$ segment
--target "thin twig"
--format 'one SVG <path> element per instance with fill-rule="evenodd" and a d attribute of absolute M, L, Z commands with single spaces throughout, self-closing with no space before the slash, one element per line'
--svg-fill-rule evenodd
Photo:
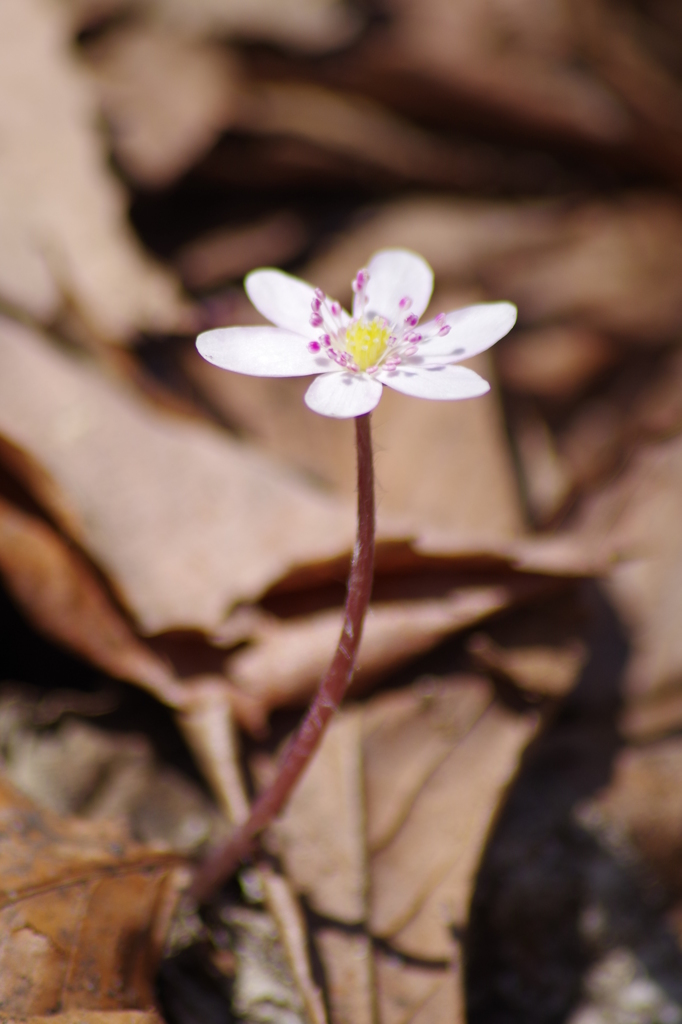
<path fill-rule="evenodd" d="M 207 857 L 197 870 L 191 893 L 199 902 L 205 902 L 251 852 L 256 838 L 272 821 L 285 804 L 295 784 L 321 741 L 327 724 L 341 703 L 352 678 L 373 582 L 375 528 L 374 478 L 370 423 L 370 413 L 356 418 L 358 501 L 358 526 L 356 543 L 348 581 L 344 621 L 339 642 L 329 668 L 297 733 L 284 754 L 277 777 L 256 801 L 247 820 L 236 830 L 225 844 Z"/>

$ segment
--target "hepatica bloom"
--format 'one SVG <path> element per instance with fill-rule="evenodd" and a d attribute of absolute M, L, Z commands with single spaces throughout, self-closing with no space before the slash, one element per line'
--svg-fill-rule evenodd
<path fill-rule="evenodd" d="M 476 397 L 489 391 L 489 384 L 473 370 L 456 364 L 489 348 L 512 328 L 516 318 L 516 307 L 506 302 L 486 303 L 443 313 L 423 324 L 419 322 L 432 296 L 433 272 L 424 259 L 408 250 L 386 249 L 374 255 L 366 268 L 359 270 L 352 285 L 354 294 L 352 316 L 320 289 L 276 269 L 258 269 L 247 276 L 244 287 L 255 308 L 275 326 L 231 327 L 202 332 L 196 344 L 203 358 L 220 367 L 253 376 L 286 377 L 317 375 L 305 394 L 305 403 L 317 413 L 338 418 L 356 417 L 372 411 L 379 402 L 384 385 L 414 397 L 448 400 Z"/>

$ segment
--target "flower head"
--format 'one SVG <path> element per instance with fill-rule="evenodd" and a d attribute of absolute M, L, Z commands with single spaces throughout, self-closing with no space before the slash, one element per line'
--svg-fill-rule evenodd
<path fill-rule="evenodd" d="M 305 402 L 314 412 L 343 419 L 370 412 L 379 402 L 384 384 L 410 396 L 446 400 L 480 396 L 489 390 L 489 384 L 474 371 L 456 364 L 485 350 L 506 334 L 516 322 L 516 308 L 508 302 L 480 304 L 441 314 L 421 326 L 418 321 L 428 305 L 433 287 L 433 271 L 423 258 L 407 250 L 388 249 L 376 253 L 366 267 L 358 271 L 352 286 L 354 295 L 352 316 L 320 289 L 276 269 L 262 269 L 251 272 L 245 280 L 246 291 L 255 308 L 275 326 L 222 328 L 202 333 L 197 340 L 198 350 L 205 359 L 219 367 L 254 376 L 286 377 L 316 375 L 305 396 Z"/>

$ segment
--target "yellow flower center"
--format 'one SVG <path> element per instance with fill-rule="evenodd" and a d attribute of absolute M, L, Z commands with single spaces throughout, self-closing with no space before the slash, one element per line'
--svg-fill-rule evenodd
<path fill-rule="evenodd" d="M 371 321 L 361 320 L 352 322 L 347 328 L 345 334 L 345 344 L 346 350 L 359 370 L 364 371 L 376 364 L 385 352 L 391 335 L 385 320 L 380 317 L 375 317 Z"/>

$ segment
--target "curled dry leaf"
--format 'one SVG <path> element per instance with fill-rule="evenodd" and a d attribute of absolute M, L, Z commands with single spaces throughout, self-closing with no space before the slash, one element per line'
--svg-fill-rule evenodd
<path fill-rule="evenodd" d="M 396 114 L 388 107 L 362 96 L 334 90 L 315 84 L 258 81 L 242 91 L 234 126 L 246 132 L 279 140 L 283 138 L 300 140 L 353 165 L 367 165 L 366 175 L 379 170 L 392 179 L 415 181 L 430 185 L 457 184 L 464 186 L 492 180 L 499 174 L 499 164 L 491 153 L 471 146 L 455 145 L 428 132 Z"/>
<path fill-rule="evenodd" d="M 84 559 L 65 543 L 54 530 L 35 516 L 22 511 L 0 497 L 0 573 L 7 588 L 27 617 L 42 632 L 59 643 L 68 647 L 110 675 L 142 685 L 165 703 L 174 704 L 182 700 L 182 688 L 163 661 L 139 640 L 109 599 L 99 581 Z"/>
<path fill-rule="evenodd" d="M 447 967 L 439 965 L 420 965 L 408 962 L 397 956 L 378 951 L 375 955 L 376 993 L 380 1021 L 385 1024 L 463 1024 L 465 1018 L 461 976 L 459 962 Z"/>
<path fill-rule="evenodd" d="M 682 647 L 679 627 L 680 615 L 679 568 L 682 546 L 680 506 L 682 463 L 682 439 L 676 437 L 667 441 L 643 446 L 635 453 L 625 471 L 586 501 L 576 528 L 591 543 L 596 542 L 619 558 L 611 573 L 609 589 L 624 620 L 632 631 L 633 653 L 626 675 L 626 728 L 630 731 L 659 730 L 664 724 L 673 729 L 680 719 L 672 715 L 682 679 Z M 662 714 L 655 711 L 660 702 Z"/>
<path fill-rule="evenodd" d="M 213 427 L 158 411 L 138 396 L 104 379 L 94 368 L 61 353 L 38 334 L 4 320 L 0 325 L 0 432 L 35 458 L 51 475 L 77 518 L 76 539 L 106 572 L 120 598 L 132 612 L 142 632 L 152 633 L 175 628 L 197 628 L 209 633 L 217 629 L 232 604 L 253 598 L 297 563 L 327 558 L 351 546 L 353 516 L 351 508 L 330 500 L 257 453 L 233 441 Z M 74 530 L 74 517 L 64 528 Z"/>
<path fill-rule="evenodd" d="M 86 50 L 92 69 L 100 104 L 109 122 L 114 152 L 122 167 L 133 179 L 147 187 L 162 187 L 176 179 L 208 150 L 218 135 L 230 123 L 237 91 L 237 72 L 235 63 L 226 49 L 213 42 L 198 39 L 152 24 L 142 22 L 109 32 Z"/>
<path fill-rule="evenodd" d="M 682 763 L 682 742 L 679 737 L 672 737 L 664 740 L 639 747 L 625 748 L 617 757 L 611 782 L 591 804 L 592 812 L 597 811 L 609 826 L 627 837 L 645 860 L 665 882 L 668 889 L 678 900 L 682 894 L 682 872 L 680 868 L 680 855 L 682 851 L 682 801 L 678 784 L 679 774 Z"/>
<path fill-rule="evenodd" d="M 191 288 L 209 288 L 226 281 L 241 278 L 256 266 L 280 266 L 291 262 L 309 241 L 309 234 L 301 218 L 291 211 L 281 211 L 269 217 L 243 226 L 219 228 L 194 240 L 182 249 L 177 260 L 178 269 L 184 282 Z M 194 369 L 195 360 L 210 371 L 210 366 L 198 354 L 194 345 L 187 349 L 187 363 Z M 256 421 L 269 410 L 266 403 L 259 403 Z M 206 383 L 209 388 L 215 375 L 221 378 L 229 375 L 205 373 Z M 270 378 L 256 378 L 266 383 Z M 198 365 L 195 371 L 200 378 L 200 370 Z"/>
<path fill-rule="evenodd" d="M 2 897 L 0 937 L 0 1007 L 4 1020 L 71 1011 L 151 1010 L 155 1004 L 153 976 L 178 891 L 178 857 L 156 853 L 126 841 L 120 832 L 110 826 L 60 818 L 39 809 L 4 780 L 0 786 Z"/>
<path fill-rule="evenodd" d="M 341 711 L 274 832 L 288 875 L 313 908 L 328 921 L 318 943 L 336 994 L 337 1019 L 342 1021 L 352 1005 L 367 1014 L 367 993 L 374 970 L 380 1000 L 400 999 L 389 976 L 391 961 L 351 962 L 355 953 L 362 960 L 369 950 L 366 942 L 335 935 L 330 920 L 360 926 L 401 954 L 434 963 L 415 979 L 411 997 L 413 1011 L 447 984 L 448 1006 L 457 1005 L 459 981 L 442 967 L 444 960 L 455 966 L 458 954 L 451 928 L 464 926 L 474 877 L 486 834 L 502 794 L 535 727 L 534 717 L 514 715 L 495 704 L 491 686 L 481 678 L 453 677 L 447 680 L 427 680 L 406 690 L 376 697 L 364 707 Z M 338 978 L 341 972 L 355 988 L 340 996 Z M 338 951 L 340 962 L 329 962 Z"/>
<path fill-rule="evenodd" d="M 562 647 L 546 646 L 502 647 L 485 634 L 479 633 L 472 636 L 467 646 L 479 669 L 531 693 L 542 696 L 561 697 L 572 689 L 585 662 L 585 652 L 579 644 Z"/>
<path fill-rule="evenodd" d="M 106 166 L 105 154 L 96 134 L 97 109 L 92 101 L 85 72 L 72 52 L 65 18 L 58 5 L 39 0 L 7 0 L 0 16 L 0 133 L 4 139 L 0 161 L 0 220 L 9 230 L 3 230 L 5 256 L 0 264 L 0 297 L 41 320 L 48 321 L 56 316 L 66 298 L 74 304 L 83 322 L 98 337 L 120 342 L 139 329 L 176 330 L 189 322 L 173 279 L 144 255 L 126 222 L 123 195 Z"/>
<path fill-rule="evenodd" d="M 490 282 L 519 305 L 521 316 L 528 322 L 566 321 L 615 335 L 632 342 L 659 342 L 676 340 L 682 327 L 682 306 L 678 286 L 682 263 L 682 206 L 676 198 L 660 193 L 642 193 L 623 194 L 612 202 L 589 202 L 566 213 L 558 220 L 554 236 L 548 244 L 522 251 L 490 268 Z"/>
<path fill-rule="evenodd" d="M 403 79 L 405 89 L 414 75 L 425 76 L 465 102 L 473 102 L 534 130 L 609 144 L 629 139 L 632 125 L 625 107 L 587 64 L 577 61 L 582 54 L 572 6 L 564 0 L 526 0 L 512 6 L 493 0 L 481 3 L 452 5 L 445 0 L 389 0 L 393 17 L 385 44 L 380 50 L 383 67 Z"/>
<path fill-rule="evenodd" d="M 569 400 L 574 398 L 616 360 L 615 345 L 606 337 L 593 331 L 565 325 L 525 332 L 516 332 L 498 349 L 496 361 L 503 384 L 513 391 L 548 399 Z"/>

